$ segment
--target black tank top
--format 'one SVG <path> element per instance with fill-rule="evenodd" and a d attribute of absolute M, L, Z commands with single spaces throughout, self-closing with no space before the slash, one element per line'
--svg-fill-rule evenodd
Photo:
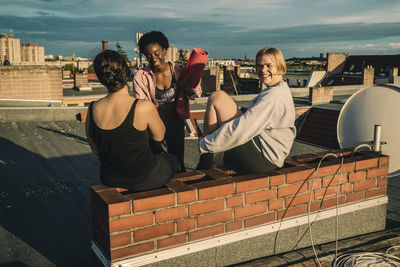
<path fill-rule="evenodd" d="M 137 103 L 137 98 L 133 103 L 131 108 L 122 124 L 114 129 L 106 130 L 99 128 L 94 121 L 92 108 L 93 102 L 89 106 L 90 123 L 89 134 L 95 143 L 98 149 L 101 166 L 100 176 L 102 180 L 105 178 L 120 177 L 133 178 L 145 175 L 151 171 L 156 165 L 157 159 L 151 151 L 149 144 L 149 134 L 147 130 L 142 131 L 138 130 L 133 127 L 133 121 L 135 108 Z M 143 182 L 141 180 L 136 183 Z"/>

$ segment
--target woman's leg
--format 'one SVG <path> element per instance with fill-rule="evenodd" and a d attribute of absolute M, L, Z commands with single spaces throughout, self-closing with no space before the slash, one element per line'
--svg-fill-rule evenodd
<path fill-rule="evenodd" d="M 207 101 L 207 105 L 204 119 L 203 132 L 203 136 L 204 136 L 213 132 L 217 129 L 224 123 L 229 121 L 243 114 L 241 110 L 239 110 L 236 104 L 233 100 L 228 94 L 221 90 L 220 90 L 211 94 Z"/>

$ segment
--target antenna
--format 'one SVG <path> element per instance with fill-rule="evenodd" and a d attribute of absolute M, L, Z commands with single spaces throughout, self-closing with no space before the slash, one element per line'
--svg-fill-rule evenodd
<path fill-rule="evenodd" d="M 382 153 L 390 156 L 389 173 L 400 173 L 400 88 L 387 85 L 379 85 L 360 90 L 351 96 L 344 105 L 339 115 L 338 119 L 337 130 L 338 142 L 341 148 L 354 147 L 365 144 L 373 145 L 374 150 L 381 150 Z"/>

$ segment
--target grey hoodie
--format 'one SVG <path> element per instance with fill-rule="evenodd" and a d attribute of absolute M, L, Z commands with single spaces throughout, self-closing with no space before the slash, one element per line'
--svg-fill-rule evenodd
<path fill-rule="evenodd" d="M 265 158 L 277 166 L 282 168 L 285 158 L 288 156 L 296 134 L 296 130 L 294 125 L 295 119 L 295 109 L 291 92 L 286 82 L 279 82 L 276 86 L 265 88 L 253 99 L 249 108 L 244 114 L 237 118 L 224 124 L 214 132 L 199 140 L 200 151 L 204 153 L 208 152 L 212 153 L 225 151 L 245 143 L 258 135 L 260 136 L 261 146 L 261 150 Z"/>

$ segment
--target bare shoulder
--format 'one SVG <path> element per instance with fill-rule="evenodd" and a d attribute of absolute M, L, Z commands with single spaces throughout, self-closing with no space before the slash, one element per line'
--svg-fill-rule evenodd
<path fill-rule="evenodd" d="M 151 101 L 143 99 L 139 99 L 137 103 L 136 109 L 137 110 L 135 111 L 143 114 L 147 113 L 154 112 L 155 108 L 153 103 Z"/>

